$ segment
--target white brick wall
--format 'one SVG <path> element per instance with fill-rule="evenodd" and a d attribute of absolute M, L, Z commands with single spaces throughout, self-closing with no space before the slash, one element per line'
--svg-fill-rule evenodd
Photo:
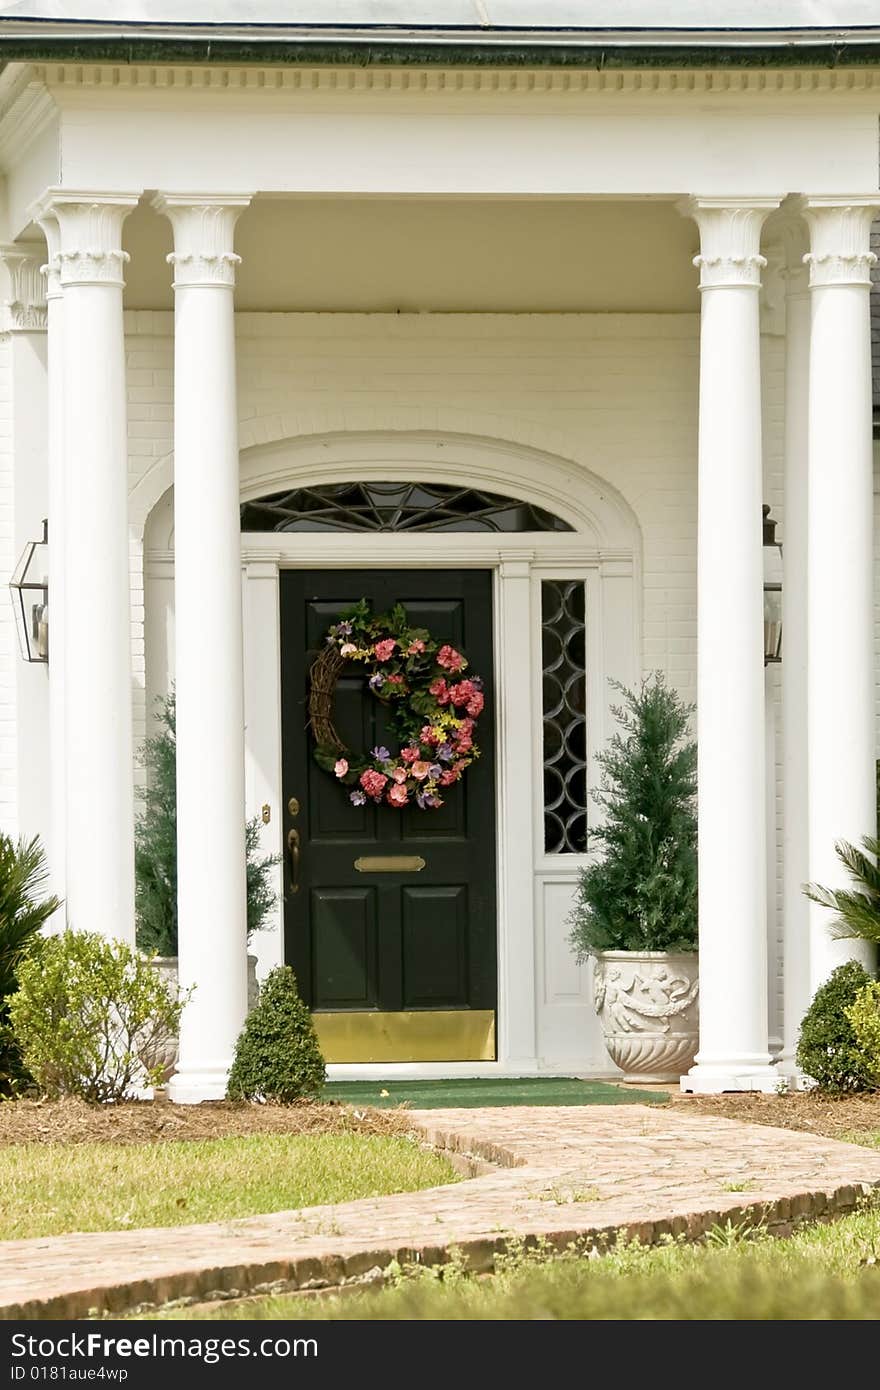
<path fill-rule="evenodd" d="M 690 315 L 440 315 L 240 314 L 238 318 L 240 435 L 242 448 L 292 436 L 344 430 L 432 429 L 504 438 L 570 459 L 611 482 L 632 506 L 643 537 L 643 667 L 663 670 L 688 699 L 694 695 L 696 655 L 696 452 L 698 319 Z M 138 310 L 126 315 L 129 398 L 129 478 L 132 489 L 171 451 L 173 408 L 172 315 Z M 15 673 L 18 659 L 10 608 L 0 593 L 0 828 L 16 830 Z M 764 338 L 765 498 L 782 521 L 783 339 Z M 0 574 L 7 577 L 14 561 L 9 340 L 0 335 Z M 141 529 L 135 518 L 131 541 L 133 686 L 136 742 L 146 732 L 143 563 Z M 771 1031 L 781 1024 L 781 989 L 771 992 Z M 779 921 L 771 922 L 771 953 L 779 954 Z"/>
<path fill-rule="evenodd" d="M 645 576 L 644 657 L 646 666 L 664 668 L 684 691 L 693 691 L 695 651 L 695 462 L 698 329 L 694 316 L 578 315 L 241 315 L 238 320 L 241 448 L 289 436 L 351 429 L 440 429 L 505 437 L 576 460 L 612 482 L 633 506 L 643 530 Z M 172 353 L 170 315 L 139 312 L 127 316 L 130 393 L 130 470 L 132 485 L 172 447 Z"/>
<path fill-rule="evenodd" d="M 663 670 L 687 699 L 694 697 L 696 666 L 696 454 L 698 318 L 688 315 L 452 315 L 242 314 L 238 316 L 240 441 L 243 448 L 297 435 L 347 430 L 437 429 L 507 438 L 572 459 L 614 484 L 635 511 L 643 534 L 643 668 Z M 172 448 L 172 323 L 170 314 L 141 312 L 128 315 L 130 476 L 133 484 Z M 782 483 L 784 339 L 763 338 L 765 496 L 782 521 Z M 136 740 L 144 736 L 142 567 L 139 546 L 132 544 Z M 781 1030 L 781 927 L 778 892 L 769 931 L 770 956 L 779 963 L 770 999 L 771 1033 Z M 777 817 L 779 808 L 781 767 L 777 764 Z M 770 674 L 778 703 L 778 671 Z"/>
<path fill-rule="evenodd" d="M 16 668 L 19 655 L 10 596 L 5 587 L 16 560 L 14 525 L 14 466 L 12 443 L 12 403 L 11 356 L 9 334 L 1 334 L 0 339 L 0 831 L 14 835 L 18 828 L 17 799 Z"/>

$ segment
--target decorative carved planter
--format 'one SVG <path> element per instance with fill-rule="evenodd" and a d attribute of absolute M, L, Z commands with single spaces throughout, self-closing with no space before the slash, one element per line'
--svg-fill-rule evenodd
<path fill-rule="evenodd" d="M 178 957 L 155 957 L 154 966 L 164 983 L 176 990 L 179 982 L 178 965 Z M 252 1010 L 259 998 L 259 985 L 256 975 L 257 957 L 249 953 L 247 957 L 247 1005 L 248 1013 Z M 164 1058 L 164 1068 L 163 1085 L 173 1073 L 178 1057 L 178 1040 L 174 1038 L 169 1042 L 169 1046 Z"/>
<path fill-rule="evenodd" d="M 595 958 L 594 1001 L 604 1031 L 606 1047 L 613 1061 L 623 1070 L 626 1082 L 647 1083 L 676 1081 L 692 1066 L 698 1046 L 698 1004 L 699 986 L 697 953 L 635 952 L 615 951 L 598 953 Z"/>

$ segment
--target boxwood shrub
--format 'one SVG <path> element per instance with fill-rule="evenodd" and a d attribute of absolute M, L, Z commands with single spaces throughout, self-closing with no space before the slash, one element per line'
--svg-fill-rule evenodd
<path fill-rule="evenodd" d="M 248 1017 L 238 1040 L 233 1064 L 229 1076 L 227 1094 L 230 1099 L 256 1099 L 284 1104 L 319 1096 L 325 1080 L 325 1067 L 310 1012 L 299 995 L 293 970 L 288 965 L 273 969 L 262 986 L 259 1001 Z"/>

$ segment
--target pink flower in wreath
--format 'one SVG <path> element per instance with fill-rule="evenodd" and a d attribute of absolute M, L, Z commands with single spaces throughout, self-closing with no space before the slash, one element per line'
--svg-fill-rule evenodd
<path fill-rule="evenodd" d="M 469 716 L 476 718 L 483 712 L 485 702 L 483 694 L 476 690 L 467 703 L 466 708 Z"/>
<path fill-rule="evenodd" d="M 441 706 L 449 703 L 451 694 L 450 690 L 447 686 L 445 678 L 441 677 L 437 677 L 429 686 L 429 693 L 433 695 Z"/>
<path fill-rule="evenodd" d="M 394 639 L 387 638 L 380 641 L 375 644 L 375 654 L 377 659 L 382 662 L 389 660 L 397 644 Z"/>
<path fill-rule="evenodd" d="M 452 704 L 457 707 L 464 705 L 469 701 L 476 692 L 472 684 L 469 680 L 464 680 L 451 687 L 449 692 Z"/>
<path fill-rule="evenodd" d="M 452 768 L 448 768 L 441 773 L 439 780 L 440 785 L 445 787 L 453 784 L 459 780 L 459 774 Z"/>
<path fill-rule="evenodd" d="M 469 765 L 470 761 L 469 759 L 458 759 L 453 765 L 451 770 L 455 773 L 459 778 Z"/>
<path fill-rule="evenodd" d="M 340 656 L 347 657 L 357 653 L 357 645 L 351 642 L 346 642 L 341 645 L 340 650 Z"/>
<path fill-rule="evenodd" d="M 387 683 L 393 685 L 402 685 L 404 682 L 404 678 L 402 674 L 398 673 L 388 675 L 387 679 Z"/>
<path fill-rule="evenodd" d="M 430 725 L 424 725 L 421 730 L 420 737 L 422 742 L 432 746 L 436 745 L 440 740 L 438 736 L 438 731 Z"/>
<path fill-rule="evenodd" d="M 413 763 L 411 769 L 412 775 L 419 781 L 424 781 L 430 770 L 431 764 L 426 761 L 420 760 Z"/>
<path fill-rule="evenodd" d="M 437 656 L 437 663 L 444 668 L 453 672 L 457 672 L 462 669 L 465 663 L 464 656 L 448 644 L 441 647 Z"/>
<path fill-rule="evenodd" d="M 340 779 L 345 777 L 349 770 L 349 763 L 345 758 L 341 758 L 335 762 L 334 770 L 335 776 Z"/>
<path fill-rule="evenodd" d="M 401 750 L 401 756 L 405 763 L 410 764 L 416 761 L 419 757 L 420 748 L 412 746 L 407 746 Z"/>
<path fill-rule="evenodd" d="M 406 650 L 407 655 L 414 655 L 424 653 L 425 649 L 425 644 L 423 640 L 419 639 L 414 639 L 408 646 Z"/>
<path fill-rule="evenodd" d="M 361 774 L 360 783 L 369 796 L 377 800 L 381 798 L 384 788 L 388 781 L 387 776 L 372 769 L 368 769 Z"/>
<path fill-rule="evenodd" d="M 392 776 L 394 782 L 401 784 L 406 781 L 409 774 L 408 769 L 404 766 L 398 766 L 393 769 Z"/>
<path fill-rule="evenodd" d="M 396 807 L 400 807 L 406 804 L 409 798 L 408 792 L 405 786 L 399 783 L 395 782 L 388 791 L 386 799 L 389 804 Z"/>

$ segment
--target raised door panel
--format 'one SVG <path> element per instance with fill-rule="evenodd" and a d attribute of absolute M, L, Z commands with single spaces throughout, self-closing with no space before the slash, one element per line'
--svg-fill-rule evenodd
<path fill-rule="evenodd" d="M 310 894 L 312 934 L 312 1007 L 361 1009 L 377 1007 L 377 915 L 376 888 L 365 886 L 357 888 L 315 887 Z"/>
<path fill-rule="evenodd" d="M 403 1008 L 407 1009 L 424 1008 L 462 1008 L 469 1004 L 469 981 L 467 935 L 468 911 L 468 890 L 465 884 L 451 886 L 405 886 L 402 891 Z"/>

